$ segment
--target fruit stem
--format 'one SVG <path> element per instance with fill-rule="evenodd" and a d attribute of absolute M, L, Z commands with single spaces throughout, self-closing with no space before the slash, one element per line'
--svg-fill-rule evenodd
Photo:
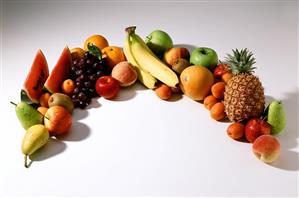
<path fill-rule="evenodd" d="M 17 104 L 11 101 L 10 102 L 10 103 L 16 106 L 17 106 Z"/>
<path fill-rule="evenodd" d="M 28 155 L 24 155 L 24 165 L 26 168 L 30 168 L 29 167 L 27 163 L 27 159 Z"/>
<path fill-rule="evenodd" d="M 46 119 L 50 121 L 50 119 L 48 117 L 44 116 Z"/>
<path fill-rule="evenodd" d="M 131 27 L 127 27 L 125 30 L 129 35 L 132 34 L 136 33 L 135 32 L 136 26 L 129 26 Z"/>

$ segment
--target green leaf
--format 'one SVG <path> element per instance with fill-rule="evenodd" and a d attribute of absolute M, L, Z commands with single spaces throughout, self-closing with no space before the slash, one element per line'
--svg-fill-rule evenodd
<path fill-rule="evenodd" d="M 103 59 L 102 58 L 102 53 L 100 49 L 98 47 L 91 43 L 88 43 L 88 51 L 93 55 L 97 57 L 98 57 L 99 60 Z"/>

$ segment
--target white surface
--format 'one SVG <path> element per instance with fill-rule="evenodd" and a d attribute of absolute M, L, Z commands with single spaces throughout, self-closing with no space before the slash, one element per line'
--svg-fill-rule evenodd
<path fill-rule="evenodd" d="M 264 2 L 244 3 L 232 2 L 228 3 L 170 2 L 159 3 L 113 2 L 68 2 L 7 1 L 2 4 L 1 16 L 2 24 L 2 78 L 3 87 L 1 91 L 1 134 L 0 197 L 15 196 L 98 196 L 103 195 L 136 196 L 190 196 L 298 196 L 297 186 L 298 182 L 298 76 L 298 42 L 298 5 L 294 2 L 284 3 Z M 226 134 L 227 123 L 216 122 L 209 117 L 209 113 L 201 104 L 184 97 L 178 101 L 168 102 L 159 100 L 151 90 L 144 90 L 140 84 L 123 90 L 114 102 L 101 99 L 95 100 L 88 110 L 75 110 L 73 128 L 69 136 L 62 140 L 52 140 L 45 148 L 40 151 L 29 169 L 23 168 L 23 158 L 20 148 L 24 131 L 18 122 L 13 107 L 8 104 L 10 100 L 18 102 L 20 89 L 38 48 L 42 49 L 48 61 L 49 67 L 52 68 L 65 45 L 72 47 L 82 46 L 85 38 L 93 34 L 101 34 L 107 37 L 111 45 L 122 46 L 125 35 L 124 28 L 130 25 L 137 25 L 137 33 L 144 37 L 154 29 L 162 29 L 169 33 L 176 44 L 186 44 L 191 46 L 207 46 L 215 49 L 221 59 L 234 48 L 248 48 L 252 50 L 257 60 L 257 74 L 262 81 L 268 101 L 274 98 L 283 100 L 287 114 L 287 126 L 284 132 L 278 136 L 282 147 L 281 158 L 270 166 L 257 160 L 251 151 L 251 145 L 231 140 Z"/>

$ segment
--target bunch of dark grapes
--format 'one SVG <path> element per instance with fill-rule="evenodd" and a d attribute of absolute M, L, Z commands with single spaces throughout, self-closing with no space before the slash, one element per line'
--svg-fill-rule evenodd
<path fill-rule="evenodd" d="M 97 57 L 93 55 L 89 52 L 86 52 L 83 58 L 73 60 L 73 65 L 69 77 L 71 79 L 75 82 L 75 88 L 71 97 L 73 102 L 76 107 L 83 109 L 90 104 L 92 98 L 97 96 L 96 89 L 95 91 L 95 86 L 97 79 L 103 76 L 111 74 L 111 70 L 106 63 L 105 58 L 101 59 L 101 60 Z"/>

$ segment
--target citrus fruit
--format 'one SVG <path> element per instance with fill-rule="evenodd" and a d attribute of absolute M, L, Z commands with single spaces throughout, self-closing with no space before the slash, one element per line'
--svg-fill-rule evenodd
<path fill-rule="evenodd" d="M 69 51 L 71 52 L 72 60 L 83 58 L 84 56 L 85 51 L 81 48 L 77 47 L 75 48 L 73 48 Z"/>
<path fill-rule="evenodd" d="M 85 40 L 84 45 L 84 50 L 88 51 L 88 43 L 92 44 L 99 48 L 99 49 L 103 49 L 108 46 L 109 46 L 107 39 L 104 36 L 100 35 L 93 35 L 89 37 Z"/>
<path fill-rule="evenodd" d="M 115 46 L 107 46 L 109 47 L 105 47 L 102 51 L 103 57 L 107 57 L 106 58 L 108 66 L 112 68 L 117 64 L 121 62 L 126 60 L 122 48 Z"/>

